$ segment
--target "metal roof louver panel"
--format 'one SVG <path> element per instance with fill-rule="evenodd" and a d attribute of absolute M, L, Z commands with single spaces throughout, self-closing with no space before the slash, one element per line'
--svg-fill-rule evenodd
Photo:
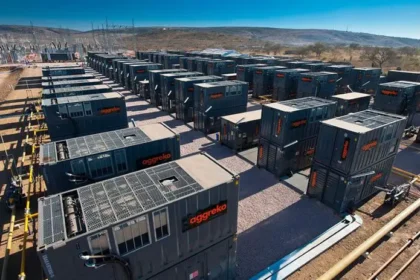
<path fill-rule="evenodd" d="M 175 162 L 166 164 L 139 171 L 91 185 L 78 189 L 78 192 L 87 227 L 89 231 L 95 230 L 132 216 L 137 215 L 150 209 L 154 208 L 190 194 L 195 193 L 203 189 L 195 180 L 191 177 Z"/>

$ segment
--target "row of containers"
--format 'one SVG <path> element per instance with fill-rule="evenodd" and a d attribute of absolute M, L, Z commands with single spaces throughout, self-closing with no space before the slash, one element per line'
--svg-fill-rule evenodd
<path fill-rule="evenodd" d="M 258 166 L 266 169 L 279 177 L 311 167 L 315 154 L 320 122 L 360 111 L 369 110 L 406 116 L 405 126 L 398 136 L 400 140 L 405 129 L 411 126 L 419 103 L 419 74 L 401 71 L 389 71 L 387 79 L 380 77 L 381 69 L 367 68 L 354 68 L 350 65 L 332 65 L 320 62 L 291 61 L 291 59 L 278 59 L 248 58 L 249 64 L 236 66 L 237 81 L 227 81 L 222 76 L 212 75 L 211 69 L 218 60 L 223 65 L 237 62 L 232 60 L 227 61 L 222 58 L 189 56 L 178 54 L 152 53 L 137 52 L 138 59 L 154 61 L 148 63 L 163 63 L 168 67 L 167 61 L 172 61 L 176 69 L 149 70 L 149 80 L 144 81 L 150 91 L 139 95 L 147 100 L 150 95 L 150 103 L 169 113 L 175 113 L 176 118 L 187 123 L 193 121 L 194 128 L 207 134 L 219 132 L 220 142 L 236 151 L 258 146 Z M 262 110 L 247 112 L 248 89 L 269 88 L 271 84 L 272 96 L 282 96 L 278 99 L 283 101 L 263 106 Z M 334 209 L 341 213 L 348 210 L 348 203 L 343 202 L 343 207 Z M 359 88 L 361 92 L 344 93 L 353 88 Z M 366 197 L 359 197 L 354 203 L 355 205 Z M 283 125 L 289 118 L 293 119 L 291 123 Z M 288 115 L 302 116 L 296 119 Z M 282 133 L 286 135 L 286 139 L 281 138 Z M 302 132 L 300 127 L 310 133 Z M 374 190 L 365 192 L 370 195 Z"/>
<path fill-rule="evenodd" d="M 260 147 L 258 165 L 280 177 L 310 167 L 313 159 L 320 121 L 342 116 L 352 113 L 369 109 L 400 115 L 407 116 L 406 128 L 410 127 L 419 102 L 419 74 L 401 71 L 389 71 L 387 82 L 382 78 L 382 83 L 378 86 L 380 70 L 369 68 L 356 68 L 346 65 L 329 65 L 319 62 L 310 64 L 311 70 L 305 68 L 305 62 L 284 60 L 286 67 L 301 67 L 287 69 L 283 66 L 272 66 L 283 60 L 270 60 L 271 66 L 266 66 L 269 59 L 257 64 L 240 65 L 236 67 L 237 79 L 248 79 L 255 82 L 240 83 L 244 81 L 227 81 L 220 76 L 206 74 L 195 70 L 201 71 L 217 60 L 213 58 L 198 58 L 194 56 L 183 56 L 179 54 L 149 53 L 137 53 L 139 59 L 151 60 L 155 63 L 166 61 L 171 57 L 175 63 L 179 58 L 180 67 L 190 67 L 196 63 L 197 68 L 181 69 L 170 69 L 150 70 L 148 83 L 150 103 L 169 113 L 175 113 L 176 118 L 187 123 L 193 121 L 195 129 L 208 133 L 219 132 L 221 143 L 237 151 L 256 146 Z M 309 110 L 311 116 L 301 122 L 298 120 L 293 123 L 293 131 L 299 131 L 296 126 L 311 127 L 312 136 L 300 137 L 288 131 L 286 135 L 292 135 L 288 142 L 275 142 L 266 132 L 267 128 L 263 124 L 268 107 L 276 105 Z M 286 101 L 264 106 L 262 111 L 247 112 L 247 91 L 258 83 L 257 75 L 264 77 L 271 77 L 277 93 L 283 95 Z M 354 92 L 338 94 L 339 87 L 335 85 L 345 79 L 345 88 L 350 88 L 357 84 L 365 89 L 371 86 L 372 90 L 361 90 L 372 94 Z M 334 69 L 338 72 L 311 72 Z M 245 73 L 247 78 L 241 78 L 239 73 Z M 182 66 L 182 60 L 186 60 L 186 66 Z M 288 99 L 284 93 L 288 90 L 292 92 L 287 94 Z M 149 99 L 143 93 L 142 98 Z M 330 105 L 325 108 L 323 102 Z M 318 97 L 308 99 L 304 97 Z"/>
<path fill-rule="evenodd" d="M 209 275 L 217 279 L 234 279 L 236 263 L 236 240 L 239 188 L 239 176 L 227 169 L 206 153 L 180 158 L 180 136 L 163 123 L 129 127 L 122 84 L 129 88 L 130 81 L 122 79 L 127 75 L 121 75 L 117 86 L 104 85 L 109 78 L 93 69 L 76 66 L 62 67 L 50 67 L 43 69 L 43 83 L 42 105 L 51 141 L 40 146 L 40 166 L 46 183 L 48 196 L 38 199 L 38 210 L 37 253 L 47 279 L 155 279 L 200 279 Z M 91 79 L 96 79 L 95 84 L 87 84 Z"/>
<path fill-rule="evenodd" d="M 88 55 L 88 63 L 94 69 L 70 70 L 48 68 L 44 73 L 50 87 L 43 98 L 43 109 L 47 119 L 56 120 L 48 125 L 52 142 L 41 146 L 40 155 L 41 166 L 50 196 L 39 199 L 39 236 L 37 251 L 48 278 L 73 279 L 76 272 L 77 278 L 106 279 L 111 275 L 119 275 L 115 278 L 157 279 L 182 278 L 199 279 L 211 274 L 217 279 L 234 279 L 235 273 L 236 235 L 239 177 L 205 154 L 180 159 L 179 135 L 162 123 L 128 128 L 124 96 L 119 87 L 107 87 L 107 93 L 100 90 L 93 92 L 76 89 L 82 87 L 99 87 L 103 85 L 75 86 L 76 75 L 89 75 L 114 80 L 117 84 L 138 94 L 163 110 L 175 113 L 176 117 L 186 122 L 194 121 L 194 127 L 206 133 L 219 132 L 221 143 L 237 151 L 258 146 L 258 167 L 265 168 L 279 177 L 312 166 L 311 175 L 307 193 L 332 207 L 338 212 L 343 212 L 375 192 L 375 188 L 366 184 L 367 180 L 381 184 L 386 181 L 396 151 L 391 151 L 391 142 L 397 147 L 407 118 L 367 108 L 372 96 L 362 93 L 339 94 L 327 99 L 311 96 L 265 105 L 261 110 L 246 112 L 250 82 L 230 79 L 238 75 L 226 73 L 221 76 L 202 72 L 202 68 L 190 70 L 167 62 L 175 54 L 155 56 L 161 61 L 139 56 L 135 60 L 91 51 Z M 358 149 L 356 138 L 347 137 L 350 133 L 364 141 L 365 134 L 371 131 L 378 141 L 365 143 L 361 149 L 373 156 L 378 146 L 378 155 L 363 166 L 352 157 L 356 150 L 347 151 L 349 165 L 359 165 L 349 171 L 337 168 L 336 158 L 317 158 L 317 140 L 334 119 L 340 130 L 344 122 L 349 124 L 344 136 L 351 139 L 343 147 Z M 326 176 L 345 178 L 352 181 L 337 188 L 327 181 L 320 181 Z M 359 186 L 353 192 L 354 179 L 361 178 Z M 328 146 L 330 154 L 335 155 L 338 148 Z M 104 95 L 114 96 L 108 103 Z M 399 95 L 383 94 L 391 99 Z M 113 126 L 119 119 L 122 127 Z M 121 264 L 120 268 L 115 268 L 114 263 Z M 338 140 L 341 132 L 336 132 Z M 387 146 L 380 141 L 388 141 Z"/>

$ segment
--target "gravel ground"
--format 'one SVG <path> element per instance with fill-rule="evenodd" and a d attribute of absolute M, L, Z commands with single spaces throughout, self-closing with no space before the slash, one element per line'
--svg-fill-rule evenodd
<path fill-rule="evenodd" d="M 216 134 L 211 134 L 206 137 L 200 132 L 194 131 L 192 123 L 186 124 L 163 112 L 144 101 L 133 95 L 126 95 L 128 115 L 129 119 L 133 119 L 137 126 L 159 122 L 163 122 L 175 131 L 180 134 L 181 156 L 187 156 L 203 151 L 209 154 L 231 170 L 241 175 L 238 226 L 238 249 L 237 253 L 238 269 L 238 279 L 248 279 L 266 267 L 297 248 L 305 244 L 340 220 L 327 207 L 313 200 L 302 198 L 300 192 L 278 180 L 268 172 L 258 168 L 248 159 L 253 157 L 247 155 L 243 156 L 234 154 L 231 150 L 224 146 L 219 145 L 216 141 Z M 259 110 L 262 106 L 255 102 L 249 102 L 248 110 Z"/>
<path fill-rule="evenodd" d="M 301 198 L 301 193 L 288 183 L 277 180 L 267 171 L 258 169 L 253 163 L 255 156 L 255 150 L 235 154 L 228 148 L 217 143 L 215 133 L 206 137 L 200 132 L 194 131 L 192 123 L 186 124 L 163 112 L 127 92 L 122 92 L 126 97 L 128 116 L 139 126 L 159 122 L 163 122 L 171 128 L 180 134 L 181 156 L 187 156 L 203 151 L 208 153 L 224 165 L 241 176 L 238 228 L 238 249 L 237 253 L 238 269 L 238 279 L 247 279 L 295 249 L 303 245 L 340 220 L 326 207 L 313 200 Z M 20 259 L 20 239 L 13 244 L 16 246 L 11 260 L 13 264 L 9 271 L 10 279 L 16 276 Z M 34 250 L 29 249 L 28 263 L 34 263 L 28 267 L 28 272 L 35 269 L 31 275 L 36 275 L 36 279 L 39 279 L 40 266 Z M 248 110 L 260 110 L 261 105 L 253 101 L 248 104 Z M 7 228 L 7 218 L 2 222 L 3 229 Z M 3 243 L 0 250 L 4 252 Z M 1 215 L 5 217 L 9 215 Z"/>

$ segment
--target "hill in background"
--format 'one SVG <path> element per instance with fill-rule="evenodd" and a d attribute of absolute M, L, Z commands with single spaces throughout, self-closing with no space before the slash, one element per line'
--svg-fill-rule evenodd
<path fill-rule="evenodd" d="M 133 41 L 142 40 L 154 45 L 167 41 L 166 45 L 172 42 L 179 48 L 193 48 L 197 45 L 201 46 L 213 41 L 215 46 L 237 48 L 243 46 L 258 46 L 266 42 L 289 46 L 301 46 L 321 42 L 334 45 L 348 45 L 353 43 L 370 46 L 395 47 L 415 47 L 420 48 L 420 40 L 416 39 L 384 36 L 371 34 L 332 30 L 308 29 L 292 29 L 249 27 L 216 27 L 200 28 L 178 27 L 173 28 L 151 27 L 121 28 L 111 28 L 107 30 L 83 31 L 59 28 L 38 27 L 8 25 L 0 25 L 0 44 L 11 43 L 25 44 L 33 42 L 33 33 L 35 33 L 38 44 L 48 44 L 54 41 L 89 44 L 93 45 L 108 42 L 115 47 L 125 47 L 121 44 Z"/>

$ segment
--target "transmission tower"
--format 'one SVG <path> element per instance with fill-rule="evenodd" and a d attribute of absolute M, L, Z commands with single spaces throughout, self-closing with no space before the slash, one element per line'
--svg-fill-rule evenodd
<path fill-rule="evenodd" d="M 38 51 L 38 44 L 37 39 L 35 33 L 34 27 L 32 21 L 30 21 L 31 28 L 32 34 L 33 39 L 34 51 Z"/>

